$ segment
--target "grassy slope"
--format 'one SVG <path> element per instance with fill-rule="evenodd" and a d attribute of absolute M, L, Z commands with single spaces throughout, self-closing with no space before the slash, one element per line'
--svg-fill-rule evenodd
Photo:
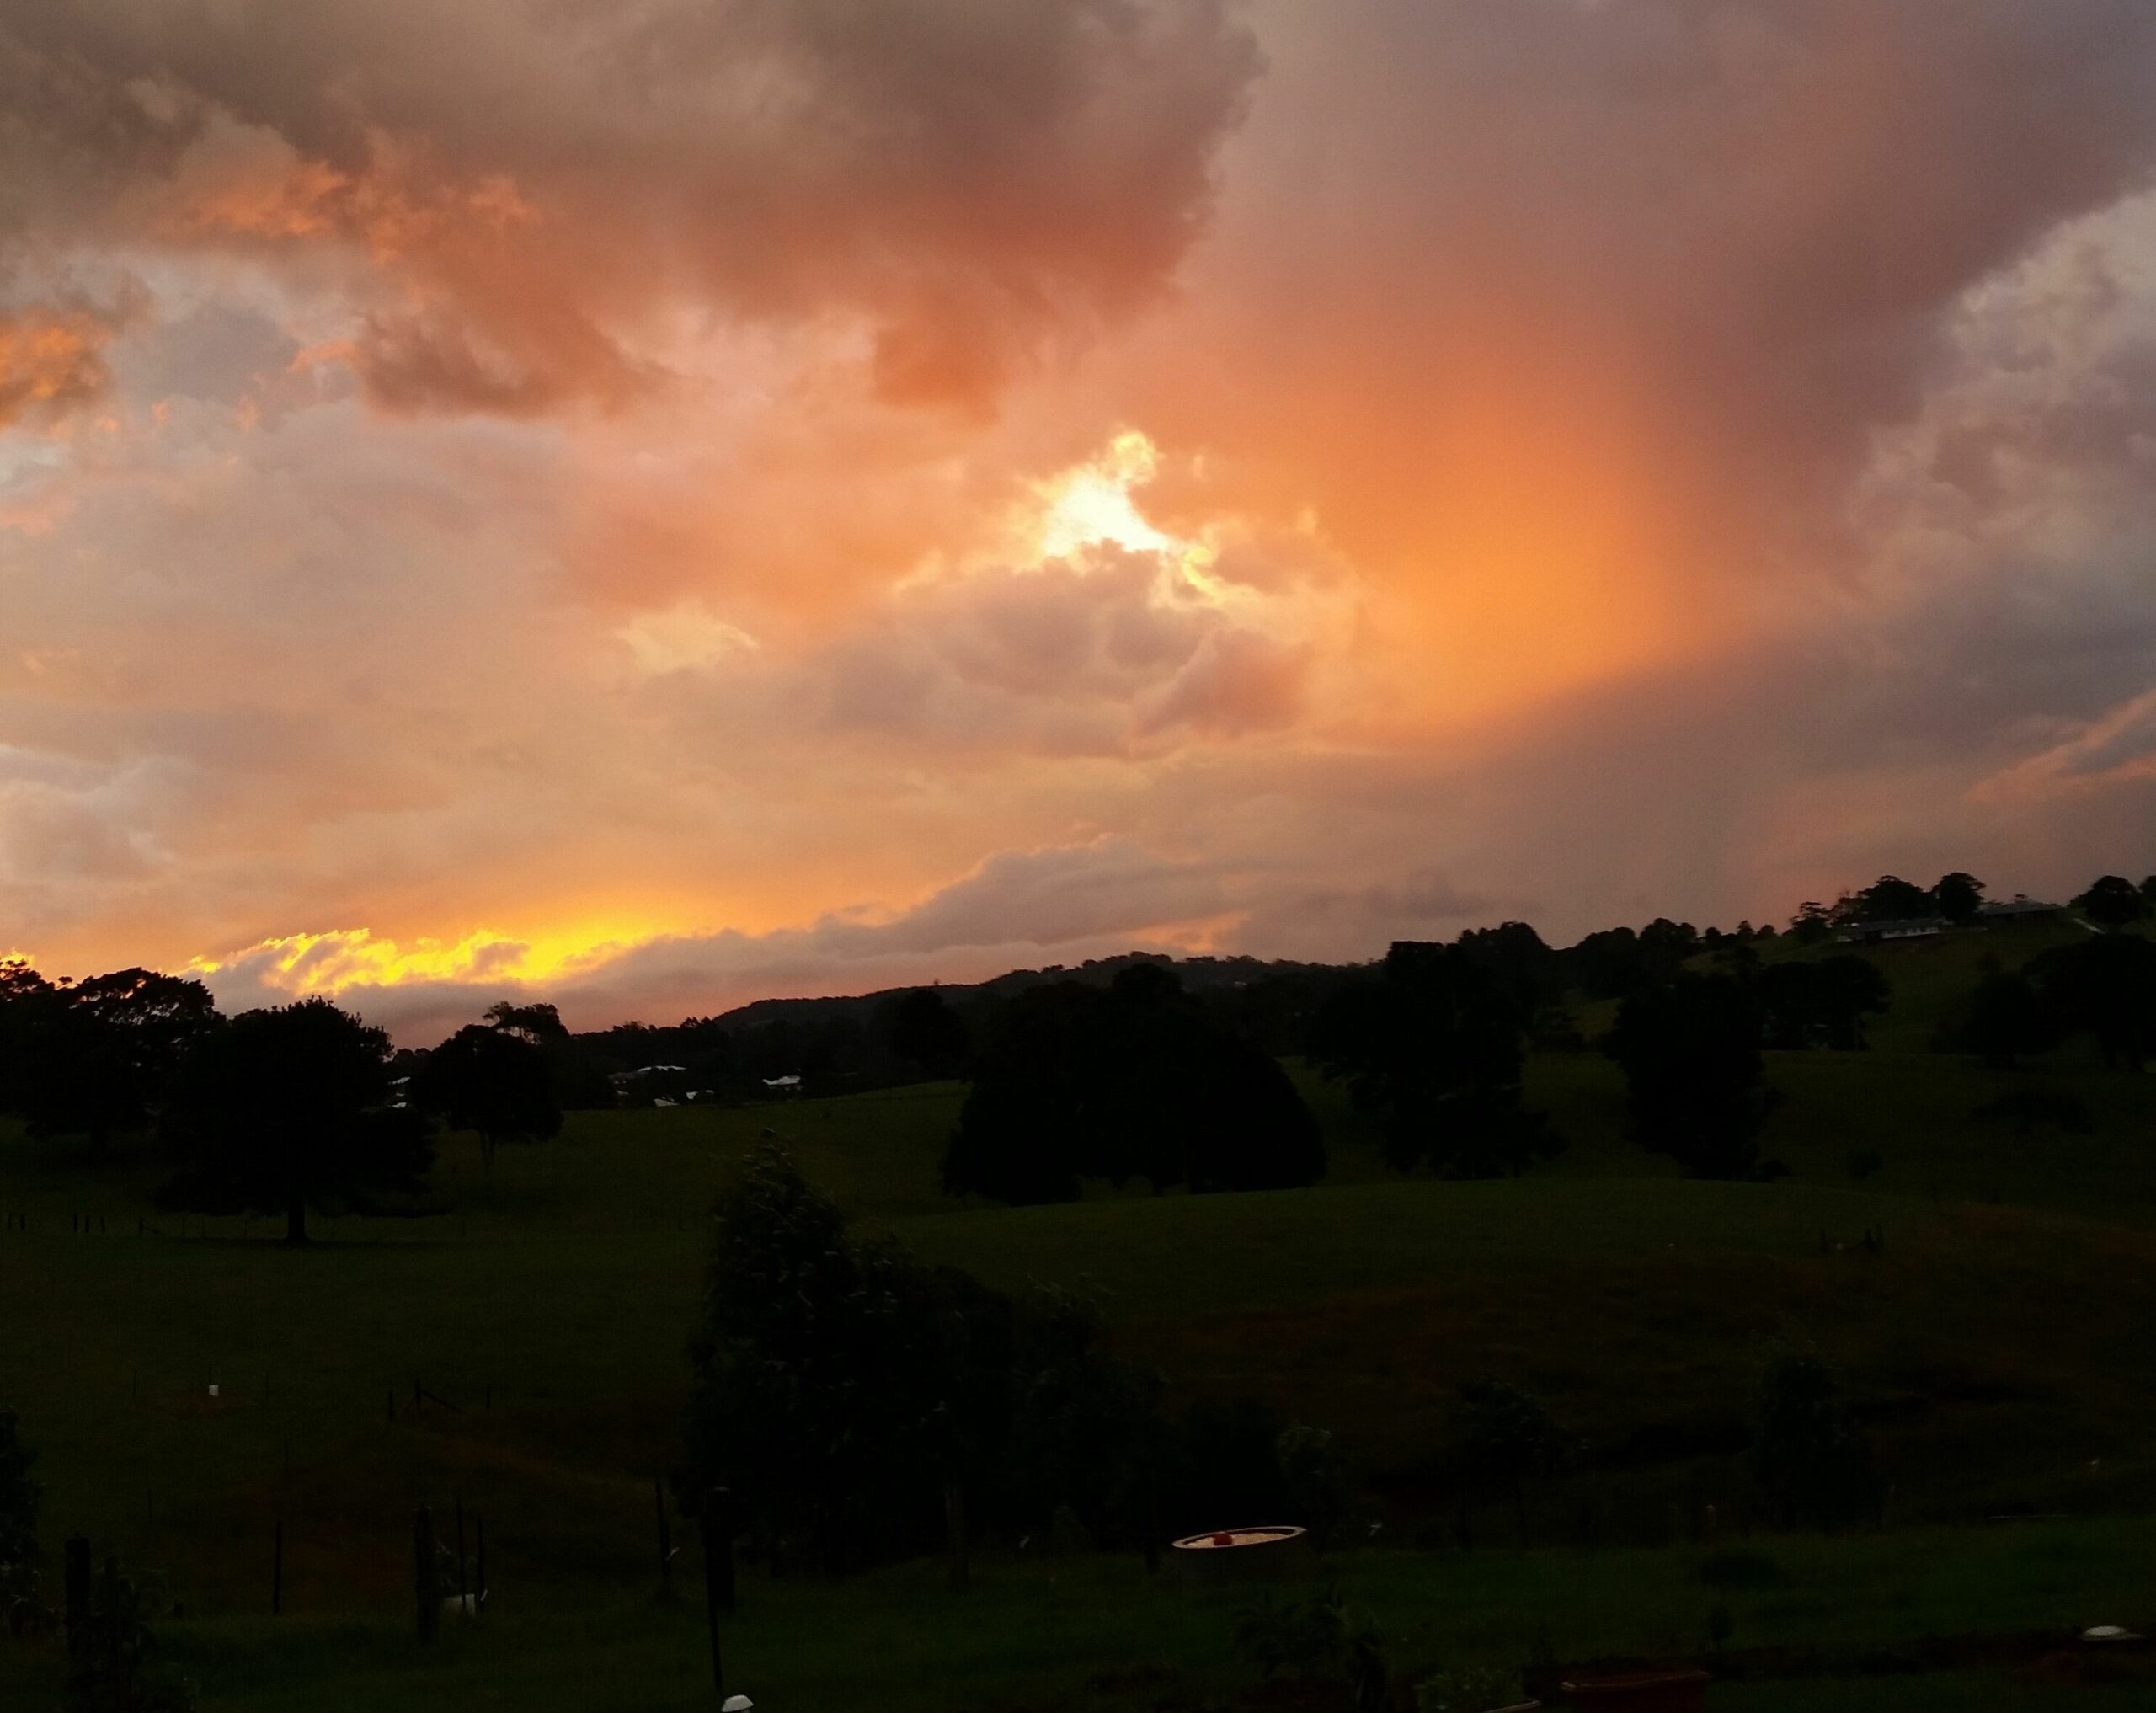
<path fill-rule="evenodd" d="M 1788 1096 L 1772 1140 L 1796 1177 L 1773 1187 L 1681 1183 L 1623 1140 L 1619 1081 L 1592 1054 L 1537 1059 L 1530 1085 L 1575 1145 L 1551 1172 L 1521 1183 L 1452 1186 L 1384 1180 L 1369 1132 L 1333 1091 L 1309 1085 L 1335 1141 L 1334 1183 L 1282 1196 L 1127 1198 L 1040 1210 L 954 1209 L 937 1193 L 934 1160 L 958 1099 L 953 1087 L 746 1111 L 580 1115 L 556 1145 L 507 1154 L 490 1180 L 462 1141 L 444 1156 L 445 1216 L 415 1222 L 326 1222 L 320 1251 L 286 1254 L 265 1220 L 136 1237 L 146 1177 L 125 1167 L 88 1177 L 63 1153 L 0 1138 L 0 1203 L 31 1222 L 0 1237 L 0 1395 L 21 1407 L 51 1487 L 47 1534 L 77 1527 L 172 1577 L 193 1609 L 200 1673 L 232 1705 L 366 1706 L 388 1689 L 420 1706 L 484 1681 L 542 1705 L 686 1705 L 697 1693 L 674 1617 L 645 1609 L 650 1473 L 671 1458 L 700 1248 L 699 1215 L 730 1158 L 766 1127 L 787 1135 L 812 1173 L 922 1251 L 1001 1281 L 1090 1277 L 1110 1289 L 1129 1347 L 1166 1369 L 1182 1395 L 1253 1390 L 1350 1438 L 1395 1493 L 1412 1498 L 1458 1378 L 1497 1372 L 1544 1390 L 1604 1467 L 1593 1481 L 1538 1496 L 1536 1528 L 1568 1531 L 1590 1503 L 1613 1534 L 1651 1523 L 1673 1499 L 1732 1503 L 1742 1484 L 1727 1449 L 1758 1353 L 1771 1342 L 1816 1341 L 1853 1370 L 1904 1519 L 2019 1507 L 2081 1513 L 2156 1504 L 2156 1385 L 2135 1353 L 2156 1316 L 2150 1080 L 2108 1075 L 2068 1055 L 2033 1074 L 2084 1090 L 2100 1133 L 2027 1144 L 1970 1118 L 1999 1079 L 1912 1048 L 1973 979 L 1976 953 L 1952 945 L 1884 950 L 1897 1009 L 1870 1054 L 1776 1055 L 1770 1075 Z M 954 1625 L 923 1572 L 900 1572 L 861 1593 L 782 1589 L 739 1641 L 763 1682 L 803 1672 L 792 1641 L 847 1614 L 860 1680 L 803 1681 L 792 1705 L 864 1705 L 888 1651 L 995 1700 L 1082 1679 L 1077 1662 L 1157 1657 L 1193 1672 L 1219 1663 L 1223 1619 L 1123 1588 L 1113 1566 L 1014 1567 Z M 1956 1537 L 1970 1581 L 1919 1610 L 1864 1597 L 1868 1564 L 1917 1534 L 1822 1546 L 1818 1590 L 1739 1621 L 1795 1640 L 1861 1619 L 1899 1635 L 2156 1607 L 2112 1524 Z M 1476 1646 L 1477 1589 L 1540 1577 L 1524 1604 L 1573 1651 L 1651 1649 L 1663 1630 L 1689 1639 L 1706 1603 L 1674 1555 L 1496 1555 L 1374 1557 L 1351 1574 L 1372 1603 L 1428 1601 L 1432 1636 Z M 269 1636 L 259 1621 L 271 1516 L 286 1510 L 289 1606 L 296 1614 L 393 1614 L 403 1601 L 408 1506 L 459 1493 L 489 1518 L 495 1582 L 515 1611 L 579 1612 L 462 1643 L 420 1684 L 392 1619 L 312 1619 Z M 623 1661 L 621 1700 L 561 1698 L 564 1666 L 589 1694 Z M 1845 1161 L 1860 1142 L 1886 1155 L 1877 1177 L 1853 1185 Z M 415 1377 L 464 1409 L 408 1408 Z M 109 1235 L 70 1236 L 74 1212 L 103 1217 Z M 1868 1228 L 1886 1237 L 1877 1258 L 1849 1246 Z"/>

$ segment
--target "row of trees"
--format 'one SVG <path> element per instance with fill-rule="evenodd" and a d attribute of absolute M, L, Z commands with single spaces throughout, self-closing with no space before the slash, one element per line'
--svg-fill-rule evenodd
<path fill-rule="evenodd" d="M 497 1006 L 486 1022 L 462 1029 L 400 1078 L 387 1035 L 320 998 L 224 1017 L 201 983 L 136 969 L 73 983 L 51 982 L 18 959 L 0 965 L 0 1111 L 23 1118 L 34 1137 L 83 1136 L 93 1157 L 107 1155 L 122 1136 L 152 1135 L 173 1170 L 159 1198 L 169 1208 L 209 1213 L 267 1212 L 284 1215 L 291 1242 L 305 1242 L 307 1211 L 382 1209 L 421 1192 L 433 1159 L 432 1118 L 478 1133 L 488 1157 L 502 1140 L 552 1135 L 562 1122 L 544 1040 L 565 1034 L 550 1006 Z"/>
<path fill-rule="evenodd" d="M 1965 1018 L 1944 1044 L 1972 1053 L 1993 1068 L 2012 1069 L 2025 1057 L 2047 1052 L 2071 1036 L 2084 1036 L 2095 1043 L 2107 1065 L 2141 1070 L 2156 1053 L 2156 942 L 2139 936 L 2114 932 L 2047 950 L 2021 969 L 2007 969 L 1993 963 L 1981 974 Z"/>

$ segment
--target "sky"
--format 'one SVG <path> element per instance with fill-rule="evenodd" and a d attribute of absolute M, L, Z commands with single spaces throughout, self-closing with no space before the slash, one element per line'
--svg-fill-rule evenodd
<path fill-rule="evenodd" d="M 0 0 L 0 943 L 68 975 L 137 963 L 195 972 L 232 1007 L 322 992 L 419 1039 L 508 996 L 554 999 L 578 1026 L 711 1013 L 762 994 L 858 991 L 1146 947 L 1337 959 L 1518 917 L 1559 941 L 1615 922 L 1767 921 L 1886 871 L 2053 896 L 2156 857 L 2156 5 L 2119 0 Z"/>

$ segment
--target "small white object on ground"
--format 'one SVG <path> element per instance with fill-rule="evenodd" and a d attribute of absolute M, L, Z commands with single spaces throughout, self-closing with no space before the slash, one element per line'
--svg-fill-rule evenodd
<path fill-rule="evenodd" d="M 746 1694 L 736 1694 L 729 1697 L 722 1704 L 721 1713 L 751 1713 L 755 1704 Z"/>

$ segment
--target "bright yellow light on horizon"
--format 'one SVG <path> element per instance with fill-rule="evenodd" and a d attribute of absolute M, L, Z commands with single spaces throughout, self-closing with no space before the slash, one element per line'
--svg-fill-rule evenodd
<path fill-rule="evenodd" d="M 298 934 L 265 940 L 219 958 L 199 958 L 188 963 L 186 974 L 206 977 L 243 965 L 252 967 L 264 985 L 291 997 L 334 996 L 350 988 L 436 981 L 521 985 L 561 977 L 613 950 L 662 937 L 667 930 L 641 924 L 633 928 L 595 926 L 521 938 L 482 930 L 451 942 L 423 937 L 405 943 L 359 928 Z"/>

